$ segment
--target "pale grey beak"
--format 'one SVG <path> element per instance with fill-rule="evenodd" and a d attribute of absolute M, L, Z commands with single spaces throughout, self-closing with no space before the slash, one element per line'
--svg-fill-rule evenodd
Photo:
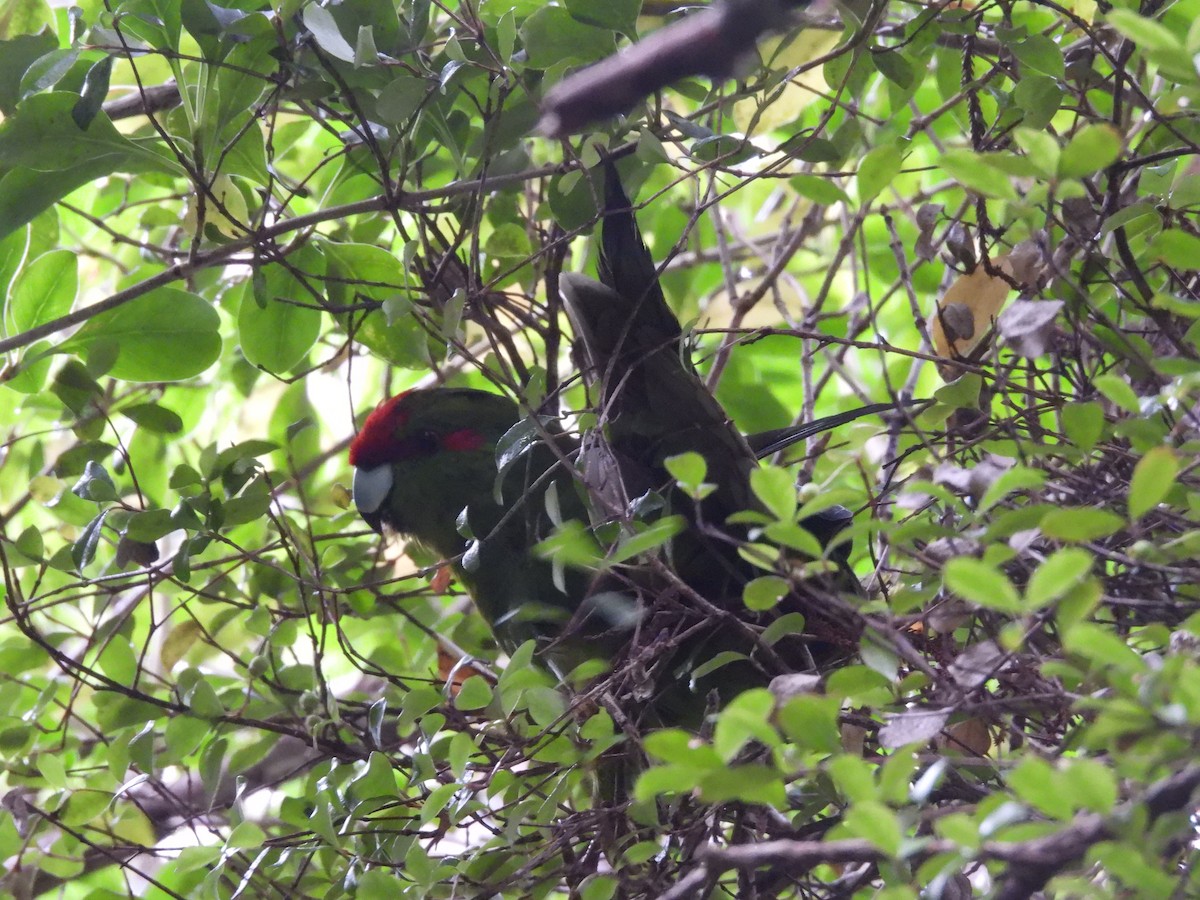
<path fill-rule="evenodd" d="M 382 534 L 382 516 L 380 511 L 391 490 L 393 482 L 391 467 L 385 464 L 370 469 L 356 468 L 353 479 L 352 494 L 355 505 L 363 519 L 377 533 Z"/>

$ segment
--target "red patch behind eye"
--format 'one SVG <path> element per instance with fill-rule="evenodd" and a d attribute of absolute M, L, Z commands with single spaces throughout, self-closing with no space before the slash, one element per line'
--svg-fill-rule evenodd
<path fill-rule="evenodd" d="M 472 429 L 462 429 L 447 434 L 443 440 L 442 444 L 445 449 L 452 451 L 471 451 L 479 449 L 484 445 L 484 436 L 479 432 Z"/>
<path fill-rule="evenodd" d="M 396 432 L 403 427 L 408 417 L 408 413 L 399 406 L 409 392 L 406 391 L 381 403 L 368 416 L 359 432 L 352 441 L 349 451 L 350 466 L 370 468 L 382 464 L 392 456 L 396 447 Z"/>

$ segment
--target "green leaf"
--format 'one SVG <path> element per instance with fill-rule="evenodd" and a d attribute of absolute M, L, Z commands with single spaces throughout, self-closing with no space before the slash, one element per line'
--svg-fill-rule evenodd
<path fill-rule="evenodd" d="M 1046 481 L 1046 473 L 1040 470 L 1022 466 L 1015 466 L 999 476 L 987 489 L 979 502 L 979 512 L 984 512 L 991 508 L 1006 496 L 1017 491 L 1030 490 L 1041 487 Z"/>
<path fill-rule="evenodd" d="M 647 801 L 661 795 L 681 794 L 685 795 L 693 793 L 701 780 L 710 770 L 685 765 L 667 764 L 653 767 L 641 773 L 635 785 L 634 796 L 639 801 Z"/>
<path fill-rule="evenodd" d="M 77 827 L 89 823 L 101 815 L 109 806 L 113 799 L 112 794 L 106 791 L 90 790 L 77 790 L 72 793 L 64 809 L 59 812 L 58 816 L 65 825 Z"/>
<path fill-rule="evenodd" d="M 1078 622 L 1070 627 L 1064 634 L 1063 645 L 1066 650 L 1092 662 L 1098 668 L 1111 667 L 1117 670 L 1132 673 L 1140 673 L 1146 671 L 1146 665 L 1141 656 L 1111 630 L 1091 622 Z"/>
<path fill-rule="evenodd" d="M 467 711 L 484 709 L 491 701 L 493 694 L 490 683 L 480 675 L 473 675 L 465 680 L 454 700 L 456 709 Z"/>
<path fill-rule="evenodd" d="M 913 86 L 915 79 L 915 73 L 912 65 L 900 51 L 889 50 L 870 54 L 871 60 L 880 73 L 890 81 L 902 88 L 908 89 Z"/>
<path fill-rule="evenodd" d="M 839 698 L 811 695 L 803 695 L 790 699 L 775 715 L 781 728 L 789 740 L 802 747 L 824 753 L 835 753 L 842 749 L 838 718 L 840 703 Z"/>
<path fill-rule="evenodd" d="M 89 522 L 72 546 L 71 557 L 77 571 L 82 574 L 83 569 L 93 561 L 95 555 L 104 521 L 107 515 L 107 511 L 103 511 Z"/>
<path fill-rule="evenodd" d="M 1096 377 L 1093 381 L 1094 387 L 1107 399 L 1125 411 L 1135 415 L 1140 414 L 1141 408 L 1139 398 L 1127 381 L 1114 374 L 1108 373 Z"/>
<path fill-rule="evenodd" d="M 1063 596 L 1088 577 L 1094 564 L 1094 557 L 1088 552 L 1078 548 L 1064 548 L 1054 553 L 1041 563 L 1030 579 L 1026 589 L 1026 602 L 1033 608 L 1039 608 Z"/>
<path fill-rule="evenodd" d="M 331 12 L 325 8 L 316 4 L 309 4 L 304 7 L 303 14 L 304 25 L 312 34 L 315 41 L 321 49 L 335 58 L 352 64 L 355 60 L 354 49 L 342 34 Z"/>
<path fill-rule="evenodd" d="M 938 388 L 934 393 L 934 397 L 939 403 L 956 408 L 978 409 L 980 394 L 983 382 L 980 375 L 973 373 L 968 373 Z"/>
<path fill-rule="evenodd" d="M 403 895 L 407 887 L 411 886 L 410 882 L 391 872 L 383 869 L 376 868 L 363 872 L 358 878 L 354 891 L 354 895 L 357 900 L 390 900 Z"/>
<path fill-rule="evenodd" d="M 123 635 L 118 634 L 112 636 L 101 652 L 97 661 L 100 669 L 111 679 L 120 684 L 133 684 L 136 680 L 139 666 L 138 659 L 128 638 Z"/>
<path fill-rule="evenodd" d="M 827 696 L 838 698 L 850 699 L 857 705 L 873 705 L 888 702 L 892 694 L 892 682 L 880 673 L 864 665 L 853 665 L 837 669 L 829 676 L 826 687 Z"/>
<path fill-rule="evenodd" d="M 185 693 L 183 700 L 195 715 L 209 719 L 214 719 L 225 715 L 225 709 L 218 696 L 215 689 L 206 677 L 200 676 L 195 681 L 191 689 Z"/>
<path fill-rule="evenodd" d="M 707 473 L 707 463 L 703 456 L 696 452 L 689 452 L 669 457 L 664 460 L 664 465 L 670 475 L 682 486 L 687 489 L 696 489 L 702 484 Z"/>
<path fill-rule="evenodd" d="M 1104 413 L 1099 403 L 1093 402 L 1067 403 L 1060 412 L 1064 434 L 1072 444 L 1081 450 L 1089 451 L 1095 447 L 1103 432 L 1105 420 Z"/>
<path fill-rule="evenodd" d="M 899 147 L 895 145 L 886 145 L 877 147 L 868 152 L 859 164 L 856 175 L 857 191 L 859 202 L 865 205 L 869 203 L 891 184 L 902 169 L 904 156 Z"/>
<path fill-rule="evenodd" d="M 695 741 L 693 735 L 680 729 L 666 729 L 649 733 L 644 740 L 644 748 L 650 756 L 666 762 L 687 763 L 700 768 L 713 768 L 723 765 L 718 755 L 710 746 Z"/>
<path fill-rule="evenodd" d="M 425 364 L 429 357 L 427 336 L 420 318 L 411 313 L 408 277 L 399 259 L 382 248 L 364 244 L 317 241 L 325 260 L 325 287 L 331 306 L 349 306 L 368 300 L 379 301 L 385 309 L 371 312 L 363 319 L 356 322 L 355 337 L 378 356 L 397 365 L 412 367 Z"/>
<path fill-rule="evenodd" d="M 489 236 L 484 245 L 484 251 L 488 256 L 503 260 L 525 260 L 532 253 L 532 248 L 528 234 L 522 226 L 514 222 L 506 222 L 497 226 Z"/>
<path fill-rule="evenodd" d="M 285 294 L 275 290 L 280 276 L 270 277 L 255 280 L 255 290 L 244 290 L 238 314 L 238 334 L 243 353 L 251 363 L 275 374 L 286 373 L 299 363 L 315 343 L 320 333 L 322 317 L 321 311 L 311 307 L 311 299 L 295 290 Z M 270 271 L 277 272 L 283 270 L 283 266 L 270 266 Z M 306 298 L 298 301 L 297 294 Z"/>
<path fill-rule="evenodd" d="M 1130 9 L 1111 9 L 1107 14 L 1107 19 L 1117 30 L 1134 41 L 1143 50 L 1153 51 L 1174 50 L 1184 51 L 1184 47 L 1179 38 L 1171 29 L 1159 22 L 1139 15 Z"/>
<path fill-rule="evenodd" d="M 780 522 L 791 523 L 796 518 L 797 500 L 794 476 L 786 469 L 770 465 L 758 467 L 750 472 L 750 482 L 754 493 L 770 515 Z"/>
<path fill-rule="evenodd" d="M 44 543 L 41 531 L 36 527 L 31 525 L 20 534 L 14 543 L 18 551 L 31 560 L 40 561 L 44 553 Z"/>
<path fill-rule="evenodd" d="M 163 287 L 91 319 L 71 338 L 62 345 L 63 352 L 82 353 L 98 342 L 112 342 L 119 348 L 116 361 L 109 373 L 113 377 L 129 381 L 178 381 L 199 374 L 216 361 L 221 351 L 220 318 L 211 304 L 199 296 L 175 288 Z"/>
<path fill-rule="evenodd" d="M 938 157 L 938 165 L 942 168 L 955 180 L 965 188 L 986 197 L 1001 199 L 1016 199 L 1016 193 L 1009 175 L 990 165 L 984 155 L 965 149 L 950 149 Z"/>
<path fill-rule="evenodd" d="M 95 700 L 98 712 L 97 723 L 102 732 L 110 733 L 132 725 L 139 725 L 168 716 L 168 711 L 163 704 L 144 701 L 113 694 L 107 694 Z"/>
<path fill-rule="evenodd" d="M 223 508 L 223 528 L 229 528 L 258 520 L 264 517 L 270 505 L 270 495 L 265 484 L 261 479 L 257 479 L 252 484 L 242 495 L 225 501 Z"/>
<path fill-rule="evenodd" d="M 1063 91 L 1059 80 L 1049 76 L 1030 73 L 1024 75 L 1013 90 L 1014 103 L 1025 113 L 1022 123 L 1026 128 L 1037 131 L 1043 130 L 1051 121 L 1062 103 Z"/>
<path fill-rule="evenodd" d="M 1075 807 L 1106 815 L 1112 812 L 1118 799 L 1118 786 L 1115 774 L 1110 766 L 1096 759 L 1077 758 L 1070 760 L 1059 773 L 1060 783 L 1072 800 Z"/>
<path fill-rule="evenodd" d="M 1129 517 L 1133 520 L 1140 518 L 1164 500 L 1174 484 L 1180 468 L 1180 462 L 1175 452 L 1171 448 L 1163 446 L 1149 450 L 1135 466 L 1129 487 L 1128 498 Z"/>
<path fill-rule="evenodd" d="M 1146 898 L 1165 898 L 1179 894 L 1179 875 L 1163 865 L 1156 857 L 1153 862 L 1146 858 L 1143 846 L 1129 840 L 1099 842 L 1088 849 L 1085 865 L 1095 866 L 1112 875 L 1126 886 L 1126 895 Z"/>
<path fill-rule="evenodd" d="M 588 567 L 596 565 L 600 560 L 600 549 L 592 532 L 580 521 L 572 519 L 557 527 L 551 535 L 534 546 L 533 551 L 537 557 L 553 561 L 557 565 Z"/>
<path fill-rule="evenodd" d="M 1159 233 L 1150 243 L 1149 252 L 1152 257 L 1174 268 L 1188 270 L 1194 269 L 1200 256 L 1200 237 L 1180 229 L 1168 229 Z"/>
<path fill-rule="evenodd" d="M 814 163 L 835 163 L 843 159 L 843 155 L 833 142 L 806 134 L 797 136 L 784 143 L 781 147 L 786 148 L 797 158 L 805 162 Z M 790 149 L 795 144 L 795 150 Z"/>
<path fill-rule="evenodd" d="M 656 549 L 667 543 L 670 539 L 686 530 L 687 522 L 682 515 L 672 515 L 656 521 L 638 533 L 621 541 L 606 561 L 610 564 L 617 564 Z"/>
<path fill-rule="evenodd" d="M 776 521 L 768 524 L 764 529 L 764 534 L 769 540 L 782 547 L 788 548 L 813 559 L 819 559 L 823 554 L 823 549 L 819 541 L 814 534 L 798 523 L 785 521 Z"/>
<path fill-rule="evenodd" d="M 1057 140 L 1051 135 L 1042 130 L 1028 127 L 1018 127 L 1013 134 L 1014 140 L 1044 177 L 1052 177 L 1057 173 L 1061 150 Z"/>
<path fill-rule="evenodd" d="M 28 97 L 20 103 L 15 115 L 0 124 L 0 166 L 26 168 L 34 171 L 68 173 L 77 166 L 92 165 L 104 159 L 106 171 L 140 172 L 145 171 L 162 171 L 171 174 L 183 174 L 175 163 L 135 143 L 120 133 L 106 116 L 98 114 L 85 131 L 72 119 L 78 96 L 67 92 L 51 92 Z"/>
<path fill-rule="evenodd" d="M 610 900 L 617 895 L 619 883 L 615 877 L 606 875 L 591 875 L 584 879 L 579 888 L 580 900 Z M 623 858 L 628 862 L 629 856 L 627 852 Z"/>
<path fill-rule="evenodd" d="M 768 690 L 760 688 L 746 691 L 738 695 L 719 715 L 713 737 L 713 748 L 724 762 L 729 763 L 749 741 L 756 740 L 768 747 L 777 746 L 780 742 L 779 736 L 771 721 L 774 704 L 774 698 Z"/>
<path fill-rule="evenodd" d="M 35 34 L 29 33 L 23 34 L 17 33 L 9 40 L 0 41 L 0 111 L 6 116 L 11 116 L 14 112 L 21 95 L 21 81 L 26 72 L 35 61 L 58 48 L 58 43 L 53 32 L 47 29 Z"/>
<path fill-rule="evenodd" d="M 72 119 L 79 128 L 86 131 L 96 117 L 101 111 L 102 105 L 107 96 L 114 57 L 106 55 L 90 67 L 85 77 L 79 99 L 72 109 Z"/>
<path fill-rule="evenodd" d="M 425 79 L 408 74 L 400 74 L 380 90 L 376 103 L 376 110 L 384 124 L 397 124 L 405 122 L 417 111 L 430 93 L 430 85 Z"/>
<path fill-rule="evenodd" d="M 729 664 L 746 660 L 746 654 L 727 650 L 718 653 L 693 668 L 689 674 L 693 681 L 703 678 Z"/>
<path fill-rule="evenodd" d="M 1045 35 L 1031 34 L 1010 44 L 1011 51 L 1023 65 L 1052 78 L 1061 79 L 1065 73 L 1065 65 L 1061 49 L 1053 39 Z"/>
<path fill-rule="evenodd" d="M 1131 39 L 1146 56 L 1160 66 L 1175 79 L 1195 81 L 1196 71 L 1192 61 L 1193 46 L 1190 52 L 1172 28 L 1158 21 L 1140 16 L 1128 9 L 1115 9 L 1107 12 L 1108 21 L 1120 32 Z"/>
<path fill-rule="evenodd" d="M 842 754 L 832 759 L 828 765 L 828 772 L 838 792 L 848 800 L 856 804 L 872 802 L 877 797 L 878 793 L 871 767 L 867 762 L 859 757 Z"/>
<path fill-rule="evenodd" d="M 147 430 L 161 434 L 176 434 L 183 430 L 183 421 L 178 414 L 156 403 L 145 403 L 121 408 L 120 413 Z"/>
<path fill-rule="evenodd" d="M 55 790 L 63 790 L 69 788 L 64 764 L 62 758 L 55 754 L 41 754 L 37 761 L 37 766 L 47 786 Z"/>
<path fill-rule="evenodd" d="M 529 58 L 529 64 L 537 68 L 547 68 L 557 63 L 570 61 L 585 62 L 601 58 L 611 53 L 615 46 L 611 31 L 599 29 L 579 21 L 564 8 L 553 6 L 544 6 L 527 18 L 520 28 L 520 33 Z"/>
<path fill-rule="evenodd" d="M 632 37 L 636 32 L 636 21 L 642 5 L 641 0 L 566 0 L 566 6 L 572 16 L 581 22 L 599 27 L 619 31 Z"/>
<path fill-rule="evenodd" d="M 77 256 L 69 250 L 55 250 L 40 256 L 23 269 L 14 281 L 8 311 L 12 324 L 17 332 L 25 331 L 60 317 L 70 311 L 77 295 Z"/>
<path fill-rule="evenodd" d="M 1074 542 L 1089 542 L 1110 536 L 1123 528 L 1126 523 L 1120 516 L 1107 510 L 1089 507 L 1050 510 L 1041 520 L 1040 527 L 1045 536 L 1060 540 Z"/>
<path fill-rule="evenodd" d="M 897 814 L 881 803 L 873 801 L 855 802 L 844 814 L 843 824 L 847 831 L 855 836 L 868 841 L 888 857 L 898 856 L 904 836 Z"/>
<path fill-rule="evenodd" d="M 755 611 L 761 611 L 773 608 L 790 591 L 790 586 L 786 579 L 776 576 L 769 575 L 753 579 L 744 586 L 743 593 L 743 602 L 748 609 Z"/>
<path fill-rule="evenodd" d="M 83 185 L 120 170 L 109 157 L 100 157 L 80 164 L 66 171 L 39 172 L 23 168 L 15 168 L 0 176 L 0 239 L 32 221 L 55 203 Z"/>
<path fill-rule="evenodd" d="M 790 178 L 789 183 L 798 193 L 819 204 L 829 206 L 838 203 L 850 203 L 850 198 L 833 180 L 815 175 L 798 175 Z"/>
<path fill-rule="evenodd" d="M 1066 794 L 1059 785 L 1059 774 L 1049 763 L 1037 756 L 1027 756 L 1008 774 L 1005 780 L 1009 788 L 1013 790 L 1019 798 L 1032 807 L 1056 819 L 1067 820 L 1073 815 L 1074 810 Z"/>
<path fill-rule="evenodd" d="M 942 573 L 947 587 L 959 596 L 980 606 L 1003 612 L 1016 614 L 1024 610 L 1019 594 L 1013 584 L 1003 572 L 982 560 L 969 557 L 959 557 L 948 561 Z"/>
<path fill-rule="evenodd" d="M 746 803 L 761 804 L 779 809 L 785 808 L 787 803 L 786 791 L 779 771 L 764 765 L 745 764 L 708 772 L 700 780 L 698 786 L 702 801 L 709 803 L 719 803 L 736 800 Z"/>
<path fill-rule="evenodd" d="M 1058 176 L 1063 179 L 1084 177 L 1105 168 L 1113 163 L 1120 155 L 1122 148 L 1121 136 L 1112 126 L 1106 123 L 1086 125 L 1075 134 L 1062 152 L 1058 167 Z"/>
<path fill-rule="evenodd" d="M 72 493 L 84 500 L 89 500 L 97 502 L 104 502 L 116 499 L 117 494 L 115 485 L 107 471 L 103 466 L 93 460 L 87 460 L 84 472 L 72 489 Z"/>
<path fill-rule="evenodd" d="M 153 509 L 142 512 L 135 512 L 125 524 L 125 535 L 129 540 L 148 542 L 157 540 L 176 529 L 169 509 Z"/>

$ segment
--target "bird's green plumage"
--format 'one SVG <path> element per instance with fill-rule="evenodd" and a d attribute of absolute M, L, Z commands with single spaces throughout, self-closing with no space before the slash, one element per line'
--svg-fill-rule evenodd
<path fill-rule="evenodd" d="M 762 572 L 745 561 L 738 551 L 748 536 L 744 526 L 729 523 L 730 516 L 746 511 L 764 512 L 750 485 L 759 453 L 738 431 L 695 372 L 685 351 L 677 319 L 671 313 L 614 166 L 606 161 L 605 211 L 601 232 L 600 282 L 578 275 L 564 276 L 561 282 L 567 309 L 579 342 L 600 425 L 585 441 L 582 456 L 589 479 L 612 493 L 625 492 L 617 500 L 618 509 L 649 489 L 661 493 L 671 511 L 682 512 L 693 525 L 673 539 L 669 548 L 674 571 L 689 586 L 717 607 L 751 620 L 742 601 L 742 585 Z M 842 568 L 838 578 L 802 584 L 777 608 L 802 612 L 811 621 L 824 618 L 820 631 L 834 636 L 843 646 L 824 645 L 824 657 L 842 656 L 855 640 L 855 627 L 828 615 L 830 590 L 856 591 L 859 585 L 847 563 L 848 544 L 830 553 Z M 700 453 L 708 464 L 705 480 L 715 487 L 699 503 L 675 486 L 664 462 L 672 456 L 688 452 Z M 849 523 L 850 512 L 838 506 L 801 523 L 825 547 Z M 753 441 L 761 451 L 776 449 L 811 432 L 811 426 L 777 431 Z M 743 653 L 760 652 L 744 639 L 719 635 L 715 644 Z M 752 683 L 755 676 L 726 667 L 731 682 Z M 800 667 L 811 657 L 803 646 L 786 661 Z"/>
<path fill-rule="evenodd" d="M 589 654 L 581 652 L 579 641 L 560 638 L 574 629 L 596 629 L 596 623 L 572 621 L 588 588 L 589 575 L 580 569 L 566 570 L 556 579 L 552 565 L 534 555 L 533 547 L 551 534 L 556 524 L 547 509 L 547 490 L 555 491 L 554 507 L 564 520 L 587 518 L 587 509 L 579 497 L 570 459 L 574 447 L 563 435 L 533 441 L 498 475 L 496 445 L 521 418 L 517 404 L 501 395 L 466 389 L 434 389 L 409 392 L 397 401 L 390 419 L 370 420 L 352 448 L 352 461 L 362 465 L 364 453 L 354 451 L 369 446 L 377 457 L 386 447 L 387 457 L 367 462 L 390 467 L 391 481 L 386 498 L 375 515 L 394 530 L 449 560 L 502 647 L 510 652 L 526 640 L 535 639 L 548 660 L 563 674 Z"/>

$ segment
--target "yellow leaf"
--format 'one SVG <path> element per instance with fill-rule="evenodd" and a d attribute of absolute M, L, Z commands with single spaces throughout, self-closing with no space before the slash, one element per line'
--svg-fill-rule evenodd
<path fill-rule="evenodd" d="M 989 331 L 995 319 L 1004 306 L 1011 290 L 1010 284 L 998 275 L 989 275 L 983 265 L 978 265 L 972 272 L 959 276 L 936 305 L 931 324 L 931 336 L 936 352 L 943 357 L 966 358 Z M 1007 254 L 992 258 L 993 268 L 1012 278 L 1012 268 Z"/>

